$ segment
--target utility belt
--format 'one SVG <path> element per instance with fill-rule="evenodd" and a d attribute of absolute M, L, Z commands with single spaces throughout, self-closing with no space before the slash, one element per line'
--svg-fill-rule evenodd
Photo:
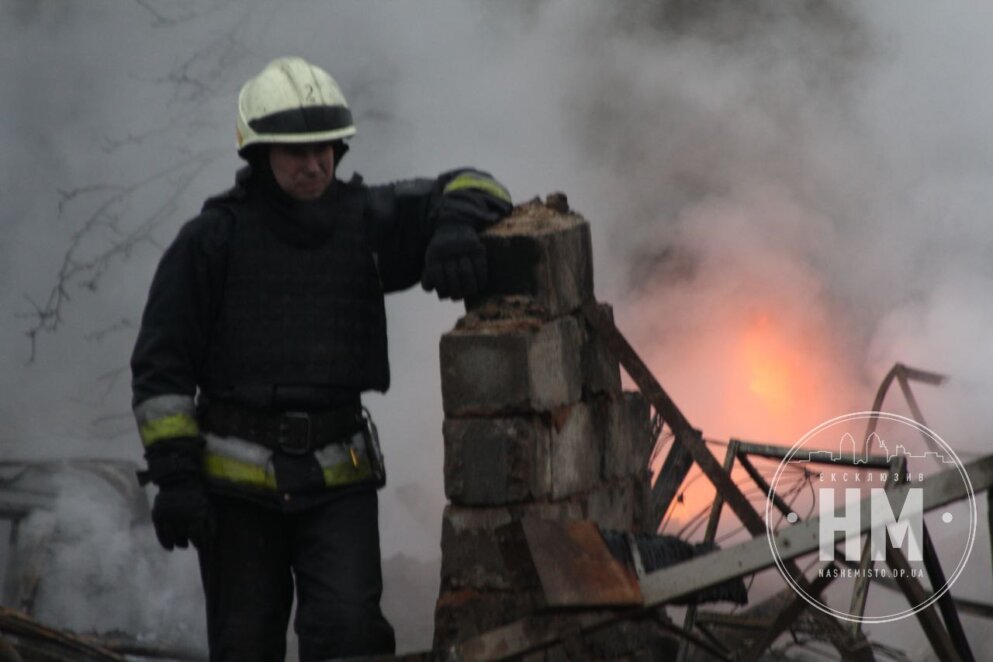
<path fill-rule="evenodd" d="M 268 410 L 256 409 L 225 403 L 210 402 L 198 412 L 201 426 L 206 430 L 221 436 L 233 436 L 254 442 L 272 450 L 279 450 L 292 455 L 302 455 L 334 443 L 340 443 L 365 426 L 362 406 L 347 407 L 313 412 Z"/>
<path fill-rule="evenodd" d="M 275 488 L 268 450 L 294 456 L 312 454 L 322 468 L 326 485 L 332 486 L 370 480 L 379 486 L 385 485 L 385 468 L 376 428 L 367 410 L 359 405 L 318 411 L 284 411 L 252 408 L 220 402 L 209 402 L 199 408 L 198 415 L 201 427 L 207 434 L 208 475 L 236 482 L 252 483 L 260 487 Z"/>

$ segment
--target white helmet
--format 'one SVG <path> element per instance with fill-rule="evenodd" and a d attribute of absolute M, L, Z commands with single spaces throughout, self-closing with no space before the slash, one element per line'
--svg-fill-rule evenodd
<path fill-rule="evenodd" d="M 238 102 L 237 137 L 239 154 L 252 145 L 275 143 L 302 143 L 340 140 L 356 133 L 347 103 L 338 85 L 326 71 L 298 57 L 285 57 L 270 62 L 259 75 L 247 82 L 240 91 Z"/>

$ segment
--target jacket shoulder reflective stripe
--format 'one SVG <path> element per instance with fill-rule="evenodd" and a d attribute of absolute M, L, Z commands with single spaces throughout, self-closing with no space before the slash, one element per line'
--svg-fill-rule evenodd
<path fill-rule="evenodd" d="M 498 199 L 511 203 L 512 201 L 508 190 L 494 178 L 482 172 L 469 170 L 459 174 L 444 186 L 443 190 L 443 194 L 448 194 L 458 190 L 469 189 L 477 189 L 485 192 Z"/>

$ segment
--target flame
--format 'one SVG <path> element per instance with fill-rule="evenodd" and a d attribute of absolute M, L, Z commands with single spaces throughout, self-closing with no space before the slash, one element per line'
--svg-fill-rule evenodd
<path fill-rule="evenodd" d="M 800 344 L 800 338 L 790 336 L 782 327 L 775 325 L 769 315 L 765 314 L 756 317 L 746 328 L 738 342 L 737 374 L 732 378 L 732 386 L 739 385 L 752 395 L 742 394 L 743 406 L 755 408 L 763 414 L 766 421 L 794 419 L 816 398 L 816 385 L 812 383 L 814 374 L 821 372 L 816 365 L 816 357 L 810 356 Z"/>
<path fill-rule="evenodd" d="M 720 324 L 682 346 L 679 352 L 666 352 L 667 360 L 655 353 L 653 363 L 662 367 L 657 374 L 672 386 L 674 398 L 694 425 L 703 429 L 705 437 L 718 440 L 732 438 L 790 446 L 817 424 L 853 409 L 852 395 L 862 392 L 851 373 L 837 338 L 830 327 L 815 316 L 795 316 L 766 310 L 741 315 L 731 323 Z M 670 517 L 677 528 L 714 497 L 714 489 L 704 477 L 681 486 L 682 502 L 673 504 Z M 736 481 L 744 487 L 753 487 L 752 481 L 743 476 Z M 722 460 L 723 450 L 711 444 L 711 450 Z M 653 468 L 656 472 L 661 466 L 661 457 Z"/>

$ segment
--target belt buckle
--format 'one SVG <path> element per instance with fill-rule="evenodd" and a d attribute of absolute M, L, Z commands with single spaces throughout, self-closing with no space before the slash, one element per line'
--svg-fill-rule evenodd
<path fill-rule="evenodd" d="M 285 412 L 280 419 L 278 429 L 277 443 L 280 449 L 290 455 L 303 455 L 311 450 L 312 424 L 310 413 L 305 412 Z"/>

